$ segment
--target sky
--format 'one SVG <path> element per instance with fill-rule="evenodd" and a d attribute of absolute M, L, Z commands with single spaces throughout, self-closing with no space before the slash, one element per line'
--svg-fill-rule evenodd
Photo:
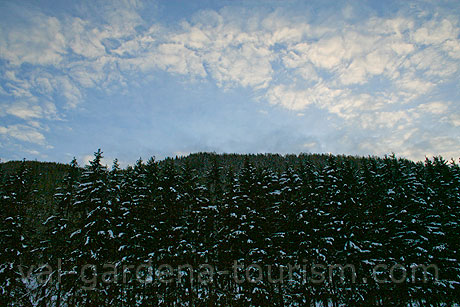
<path fill-rule="evenodd" d="M 142 1 L 130 0 L 100 1 L 0 0 L 0 157 L 2 161 L 25 159 L 68 163 L 75 156 L 83 166 L 99 147 L 103 150 L 107 165 L 116 157 L 125 165 L 154 156 L 158 159 L 195 152 L 260 153 L 326 153 L 369 156 L 391 154 L 418 161 L 436 155 L 459 162 L 460 152 L 460 8 L 458 1 L 323 1 L 266 0 Z"/>

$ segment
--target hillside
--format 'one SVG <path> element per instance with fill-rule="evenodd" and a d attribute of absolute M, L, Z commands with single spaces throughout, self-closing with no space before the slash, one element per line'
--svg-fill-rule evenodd
<path fill-rule="evenodd" d="M 0 277 L 2 293 L 1 305 L 27 305 L 68 306 L 105 305 L 203 306 L 211 304 L 231 306 L 254 306 L 269 305 L 307 306 L 318 304 L 377 306 L 406 306 L 413 304 L 432 306 L 459 304 L 460 290 L 459 227 L 460 213 L 460 166 L 437 157 L 418 163 L 390 156 L 382 158 L 323 155 L 247 155 L 200 153 L 157 161 L 152 158 L 121 170 L 116 163 L 109 169 L 101 165 L 102 153 L 98 151 L 88 167 L 79 167 L 74 160 L 68 165 L 27 161 L 0 163 L 1 234 Z"/>

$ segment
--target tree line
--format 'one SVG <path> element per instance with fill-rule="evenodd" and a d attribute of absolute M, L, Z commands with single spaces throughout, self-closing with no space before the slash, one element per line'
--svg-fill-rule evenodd
<path fill-rule="evenodd" d="M 68 165 L 47 165 L 25 161 L 0 165 L 0 228 L 0 304 L 7 306 L 107 306 L 141 305 L 146 306 L 207 306 L 211 305 L 250 306 L 272 305 L 281 306 L 349 305 L 360 306 L 437 306 L 459 303 L 460 293 L 459 229 L 460 211 L 460 166 L 453 161 L 448 162 L 439 157 L 416 163 L 393 155 L 382 158 L 303 154 L 299 155 L 222 155 L 202 153 L 156 161 L 153 157 L 122 169 L 116 159 L 110 168 L 102 164 L 102 153 L 99 149 L 87 166 L 80 167 L 75 159 Z"/>

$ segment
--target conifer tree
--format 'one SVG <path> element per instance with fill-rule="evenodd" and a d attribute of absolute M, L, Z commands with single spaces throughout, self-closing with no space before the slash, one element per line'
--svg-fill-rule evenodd
<path fill-rule="evenodd" d="M 144 163 L 140 158 L 134 166 L 121 169 L 116 159 L 110 172 L 102 165 L 100 149 L 86 168 L 80 169 L 75 160 L 53 176 L 63 179 L 50 199 L 53 184 L 43 182 L 46 175 L 41 165 L 24 161 L 0 164 L 0 192 L 0 244 L 0 305 L 105 306 L 147 305 L 160 306 L 249 305 L 304 306 L 317 305 L 402 306 L 409 305 L 450 306 L 459 302 L 459 265 L 460 167 L 437 156 L 420 164 L 393 156 L 382 158 L 364 158 L 324 155 L 231 155 L 197 154 L 188 157 L 155 161 L 153 157 Z M 171 283 L 158 283 L 158 266 L 169 263 L 173 269 Z M 214 271 L 208 283 L 199 280 L 200 264 L 210 264 Z M 61 271 L 46 275 L 44 265 L 33 270 L 32 265 L 47 263 L 54 267 L 61 257 Z M 119 270 L 111 276 L 117 283 L 105 274 L 104 264 L 116 264 Z M 136 266 L 150 263 L 156 271 L 135 272 Z M 343 271 L 348 263 L 353 265 L 357 275 L 356 281 L 350 271 Z M 44 226 L 32 227 L 33 219 L 40 220 L 45 215 Z M 325 266 L 323 271 L 310 271 L 315 263 Z M 405 267 L 406 273 L 398 269 L 389 272 L 393 265 Z M 30 281 L 42 277 L 41 288 Z M 234 261 L 241 265 L 239 273 L 233 271 Z M 334 269 L 330 280 L 329 271 L 334 264 L 343 266 Z M 420 265 L 413 281 L 411 269 Z M 135 265 L 127 271 L 120 270 L 123 265 Z M 374 272 L 376 265 L 385 265 L 385 269 Z M 437 265 L 438 271 L 431 267 L 424 271 L 429 264 Z M 28 277 L 22 281 L 20 268 Z M 138 276 L 148 282 L 139 283 Z M 32 174 L 40 180 L 32 181 Z"/>
<path fill-rule="evenodd" d="M 69 279 L 69 260 L 65 257 L 71 253 L 70 235 L 74 226 L 72 223 L 73 206 L 75 199 L 75 195 L 78 184 L 79 176 L 79 167 L 76 159 L 74 158 L 70 163 L 68 172 L 63 181 L 61 186 L 57 188 L 55 195 L 55 207 L 51 216 L 43 223 L 45 227 L 46 239 L 41 242 L 41 251 L 43 255 L 43 259 L 49 263 L 54 269 L 49 281 L 51 286 L 45 283 L 41 286 L 51 288 L 56 291 L 48 291 L 49 300 L 55 295 L 56 305 L 60 306 L 64 299 L 65 293 L 70 290 L 71 282 Z"/>
<path fill-rule="evenodd" d="M 26 282 L 30 282 L 33 276 L 26 276 L 29 269 L 35 263 L 28 263 L 30 252 L 30 239 L 28 230 L 26 226 L 26 214 L 27 210 L 32 204 L 32 184 L 28 169 L 24 159 L 20 165 L 18 170 L 7 177 L 2 189 L 0 203 L 0 219 L 1 217 L 0 230 L 0 303 L 5 306 L 27 304 L 27 296 L 28 290 L 22 280 L 23 276 L 26 278 Z"/>
<path fill-rule="evenodd" d="M 206 173 L 207 188 L 209 192 L 209 196 L 211 203 L 218 203 L 222 196 L 223 191 L 222 188 L 221 176 L 222 168 L 220 164 L 218 155 L 213 155 L 212 160 L 211 166 L 210 170 Z"/>
<path fill-rule="evenodd" d="M 74 205 L 80 214 L 79 222 L 76 226 L 76 230 L 71 234 L 73 250 L 71 254 L 74 262 L 76 272 L 82 272 L 81 284 L 77 285 L 73 293 L 77 295 L 76 300 L 82 304 L 109 304 L 113 298 L 107 296 L 107 290 L 113 284 L 113 280 L 103 280 L 104 266 L 112 263 L 116 255 L 116 240 L 114 232 L 115 225 L 110 197 L 106 167 L 101 164 L 103 158 L 101 149 L 94 153 L 94 158 L 86 168 L 82 175 L 77 191 Z M 88 288 L 93 291 L 82 291 L 83 287 Z"/>

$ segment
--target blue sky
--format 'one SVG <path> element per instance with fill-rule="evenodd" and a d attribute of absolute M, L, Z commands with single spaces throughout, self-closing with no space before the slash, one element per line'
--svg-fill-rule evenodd
<path fill-rule="evenodd" d="M 139 158 L 174 156 L 200 151 L 251 153 L 290 153 L 311 152 L 360 155 L 381 155 L 393 153 L 414 160 L 423 160 L 425 156 L 440 155 L 448 159 L 460 157 L 460 7 L 457 1 L 229 1 L 0 1 L 0 157 L 2 161 L 25 158 L 50 161 L 69 162 L 75 155 L 83 165 L 99 147 L 104 151 L 108 165 L 115 156 L 126 166 Z"/>

